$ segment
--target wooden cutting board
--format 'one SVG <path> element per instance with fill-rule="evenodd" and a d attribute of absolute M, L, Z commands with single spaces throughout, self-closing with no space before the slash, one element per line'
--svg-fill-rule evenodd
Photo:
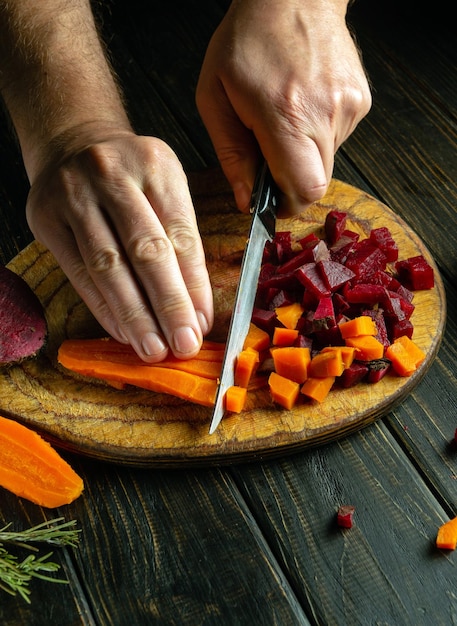
<path fill-rule="evenodd" d="M 413 377 L 405 378 L 388 375 L 378 385 L 360 384 L 350 390 L 334 390 L 322 405 L 304 401 L 291 411 L 281 410 L 272 403 L 267 389 L 250 393 L 246 409 L 242 414 L 225 417 L 215 434 L 209 435 L 210 409 L 185 402 L 170 396 L 134 389 L 119 391 L 100 382 L 84 379 L 62 369 L 56 362 L 57 349 L 65 338 L 103 336 L 102 331 L 63 274 L 52 255 L 35 241 L 9 264 L 9 268 L 23 277 L 39 297 L 46 311 L 49 335 L 45 350 L 37 357 L 0 371 L 0 412 L 36 429 L 56 446 L 91 457 L 131 465 L 156 466 L 179 466 L 237 462 L 281 454 L 330 441 L 361 428 L 387 413 L 410 393 L 426 373 L 438 350 L 445 323 L 446 309 L 444 288 L 436 266 L 427 249 L 410 227 L 387 207 L 369 195 L 340 181 L 333 180 L 326 196 L 303 214 L 293 219 L 279 221 L 277 230 L 292 230 L 299 238 L 313 231 L 320 234 L 328 210 L 336 209 L 348 212 L 348 227 L 366 236 L 373 227 L 387 226 L 398 243 L 401 259 L 422 253 L 434 269 L 436 287 L 431 290 L 415 292 L 414 339 L 428 357 Z M 191 177 L 191 184 L 213 285 L 217 320 L 212 339 L 225 340 L 250 218 L 235 210 L 231 193 L 219 172 L 209 171 Z"/>

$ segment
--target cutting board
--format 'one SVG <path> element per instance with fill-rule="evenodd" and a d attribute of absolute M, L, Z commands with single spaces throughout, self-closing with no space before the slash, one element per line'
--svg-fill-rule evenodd
<path fill-rule="evenodd" d="M 277 230 L 291 230 L 298 238 L 315 231 L 319 236 L 328 210 L 336 209 L 348 212 L 348 228 L 366 236 L 373 227 L 387 226 L 398 244 L 401 259 L 422 253 L 435 270 L 435 289 L 415 292 L 414 340 L 426 354 L 426 360 L 413 376 L 406 378 L 389 375 L 377 384 L 362 383 L 349 390 L 333 390 L 323 404 L 315 404 L 304 399 L 292 411 L 282 410 L 273 404 L 266 388 L 250 393 L 244 413 L 225 417 L 215 434 L 208 435 L 211 410 L 173 397 L 132 388 L 121 391 L 97 381 L 85 379 L 61 368 L 56 361 L 58 347 L 64 339 L 103 336 L 103 332 L 69 283 L 50 252 L 35 241 L 9 263 L 9 268 L 23 277 L 40 299 L 45 309 L 49 332 L 48 343 L 39 356 L 0 371 L 0 413 L 16 419 L 40 432 L 57 447 L 94 458 L 135 466 L 177 466 L 232 463 L 282 454 L 330 441 L 366 426 L 387 413 L 410 393 L 426 373 L 438 350 L 445 323 L 446 309 L 444 288 L 436 266 L 427 249 L 412 229 L 385 205 L 358 189 L 333 179 L 326 196 L 297 218 L 278 221 Z M 206 252 L 214 293 L 216 316 L 214 339 L 223 341 L 226 335 L 250 218 L 236 211 L 230 190 L 219 171 L 208 171 L 191 176 L 190 182 Z"/>

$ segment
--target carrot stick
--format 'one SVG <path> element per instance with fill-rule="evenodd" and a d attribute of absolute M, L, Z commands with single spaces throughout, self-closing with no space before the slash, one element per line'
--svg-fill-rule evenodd
<path fill-rule="evenodd" d="M 246 387 L 232 386 L 227 389 L 225 396 L 225 407 L 227 411 L 235 413 L 240 413 L 244 409 L 246 401 L 247 393 Z"/>
<path fill-rule="evenodd" d="M 309 376 L 312 378 L 319 378 L 336 377 L 341 375 L 345 368 L 341 353 L 340 351 L 329 351 L 325 352 L 321 351 L 311 359 L 309 366 Z"/>
<path fill-rule="evenodd" d="M 339 324 L 339 329 L 343 338 L 344 339 L 351 337 L 355 337 L 363 335 L 376 335 L 378 331 L 375 323 L 372 318 L 366 315 L 363 315 Z"/>
<path fill-rule="evenodd" d="M 0 416 L 0 485 L 17 495 L 37 504 L 48 508 L 52 508 L 71 503 L 82 493 L 84 485 L 82 480 L 62 457 L 37 433 L 26 427 L 12 420 Z"/>
<path fill-rule="evenodd" d="M 408 376 L 412 375 L 424 360 L 426 356 L 425 354 L 408 336 L 404 335 L 396 339 L 386 350 L 386 356 L 391 362 L 393 368 L 398 375 L 403 376 Z"/>
<path fill-rule="evenodd" d="M 273 334 L 272 344 L 276 346 L 292 346 L 297 338 L 299 333 L 299 330 L 280 327 L 275 327 Z"/>
<path fill-rule="evenodd" d="M 335 381 L 335 377 L 330 376 L 325 378 L 313 378 L 309 377 L 305 382 L 301 388 L 301 393 L 314 400 L 320 403 L 324 401 L 331 389 Z"/>
<path fill-rule="evenodd" d="M 235 367 L 234 378 L 234 382 L 235 386 L 247 388 L 251 378 L 259 364 L 259 352 L 249 347 L 241 351 L 237 358 Z"/>
<path fill-rule="evenodd" d="M 279 347 L 272 350 L 272 354 L 275 371 L 282 376 L 298 383 L 303 383 L 308 376 L 308 370 L 311 359 L 309 347 L 298 347 L 290 346 L 288 347 Z"/>
<path fill-rule="evenodd" d="M 286 328 L 291 329 L 295 329 L 299 320 L 303 314 L 304 310 L 301 304 L 297 302 L 287 305 L 275 308 L 275 311 L 277 318 Z"/>
<path fill-rule="evenodd" d="M 358 360 L 369 361 L 379 359 L 384 356 L 384 347 L 373 335 L 361 335 L 359 336 L 349 337 L 344 340 L 347 346 L 355 348 L 356 352 L 356 357 Z"/>
<path fill-rule="evenodd" d="M 441 549 L 445 549 L 454 550 L 457 546 L 457 516 L 439 527 L 436 542 L 436 546 Z"/>
<path fill-rule="evenodd" d="M 268 349 L 270 345 L 270 337 L 268 333 L 251 322 L 249 328 L 244 344 L 243 349 L 250 347 L 260 352 Z"/>
<path fill-rule="evenodd" d="M 268 381 L 272 400 L 288 410 L 292 409 L 298 397 L 300 389 L 299 384 L 276 373 L 277 372 L 272 372 L 269 377 Z"/>

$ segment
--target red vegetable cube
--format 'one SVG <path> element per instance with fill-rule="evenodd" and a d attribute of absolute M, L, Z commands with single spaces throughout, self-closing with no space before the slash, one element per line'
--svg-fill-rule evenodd
<path fill-rule="evenodd" d="M 433 269 L 421 254 L 396 263 L 395 267 L 398 273 L 400 282 L 413 291 L 424 289 L 430 289 L 434 287 L 434 276 Z"/>
<path fill-rule="evenodd" d="M 351 528 L 353 525 L 353 516 L 355 511 L 355 507 L 351 505 L 341 505 L 338 510 L 337 515 L 337 522 L 338 526 L 345 528 Z"/>

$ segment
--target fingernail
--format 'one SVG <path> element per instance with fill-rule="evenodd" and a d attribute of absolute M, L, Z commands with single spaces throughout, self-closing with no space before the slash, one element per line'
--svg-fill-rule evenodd
<path fill-rule="evenodd" d="M 203 335 L 206 335 L 209 331 L 209 325 L 206 317 L 202 311 L 196 311 L 198 321 Z"/>
<path fill-rule="evenodd" d="M 182 327 L 177 329 L 174 333 L 173 338 L 174 347 L 176 352 L 183 354 L 189 354 L 194 352 L 199 349 L 200 343 L 194 330 L 190 327 Z"/>
<path fill-rule="evenodd" d="M 149 332 L 143 336 L 141 344 L 142 349 L 148 357 L 157 357 L 161 355 L 167 351 L 167 347 L 162 338 L 158 334 L 153 332 Z"/>
<path fill-rule="evenodd" d="M 235 198 L 236 203 L 238 208 L 242 211 L 246 211 L 249 207 L 251 199 L 251 191 L 250 186 L 243 182 L 233 184 L 233 191 Z"/>

